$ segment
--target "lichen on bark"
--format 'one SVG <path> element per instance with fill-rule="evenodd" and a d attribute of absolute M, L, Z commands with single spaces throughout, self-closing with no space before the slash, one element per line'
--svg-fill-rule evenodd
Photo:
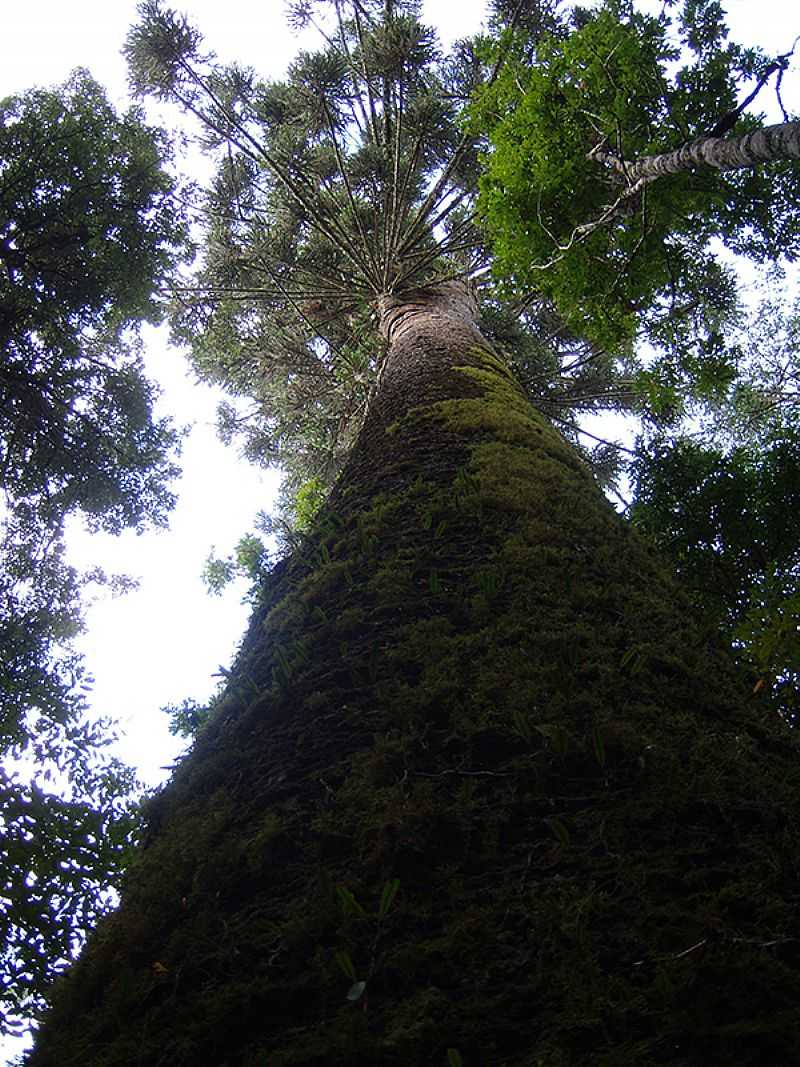
<path fill-rule="evenodd" d="M 690 606 L 655 556 L 613 512 L 575 453 L 527 402 L 510 373 L 476 331 L 466 296 L 416 294 L 384 307 L 391 342 L 366 424 L 333 495 L 300 549 L 267 581 L 224 702 L 151 811 L 151 837 L 132 869 L 121 909 L 103 925 L 59 991 L 30 1067 L 152 1065 L 445 1065 L 448 1049 L 458 1049 L 465 1065 L 789 1063 L 798 1061 L 797 790 L 800 768 L 791 739 L 759 718 L 725 652 L 691 620 Z"/>

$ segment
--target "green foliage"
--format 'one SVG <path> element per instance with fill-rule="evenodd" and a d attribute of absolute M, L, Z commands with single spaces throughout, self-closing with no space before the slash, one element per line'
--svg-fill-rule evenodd
<path fill-rule="evenodd" d="M 800 714 L 800 579 L 796 569 L 788 592 L 786 575 L 772 573 L 751 587 L 748 605 L 734 631 L 735 638 L 758 678 L 753 693 L 759 693 L 765 688 L 783 715 L 795 725 Z"/>
<path fill-rule="evenodd" d="M 729 635 L 765 693 L 788 719 L 796 718 L 800 675 L 798 671 L 798 601 L 800 585 L 800 536 L 795 519 L 800 503 L 800 433 L 785 429 L 771 440 L 723 451 L 686 438 L 652 443 L 634 464 L 635 499 L 630 518 L 671 556 L 686 587 L 692 591 L 697 604 Z"/>
<path fill-rule="evenodd" d="M 295 497 L 294 510 L 296 528 L 300 531 L 308 530 L 315 515 L 324 502 L 327 495 L 327 488 L 320 478 L 316 477 L 309 480 L 299 487 Z"/>
<path fill-rule="evenodd" d="M 211 704 L 202 705 L 191 699 L 185 699 L 178 705 L 169 705 L 161 709 L 170 719 L 169 731 L 174 736 L 187 740 L 193 739 L 207 722 L 211 709 Z"/>
<path fill-rule="evenodd" d="M 57 89 L 37 89 L 0 101 L 0 675 L 0 757 L 4 758 L 0 818 L 7 843 L 3 858 L 3 889 L 8 918 L 0 932 L 5 1011 L 38 1008 L 46 984 L 73 954 L 116 886 L 132 829 L 131 772 L 101 753 L 110 736 L 108 724 L 85 724 L 85 692 L 92 682 L 71 643 L 81 629 L 85 588 L 101 583 L 121 592 L 130 581 L 94 570 L 81 575 L 66 560 L 63 533 L 67 519 L 81 520 L 92 530 L 117 531 L 164 523 L 175 498 L 170 489 L 179 437 L 169 420 L 154 417 L 155 388 L 143 375 L 136 332 L 139 322 L 158 318 L 155 294 L 171 272 L 186 235 L 183 220 L 173 200 L 173 182 L 165 170 L 166 141 L 134 110 L 118 117 L 98 84 L 82 70 Z"/>
<path fill-rule="evenodd" d="M 173 459 L 179 437 L 168 421 L 153 419 L 154 388 L 144 377 L 130 328 L 156 314 L 153 294 L 172 266 L 184 228 L 170 198 L 173 183 L 162 168 L 163 138 L 144 125 L 137 111 L 118 118 L 99 87 L 85 72 L 78 72 L 59 90 L 37 90 L 0 102 L 0 346 L 4 355 L 0 372 L 0 488 L 4 494 L 0 620 L 6 640 L 0 658 L 16 675 L 27 674 L 28 701 L 51 715 L 69 687 L 47 665 L 48 655 L 79 628 L 78 591 L 84 580 L 64 563 L 60 537 L 67 515 L 81 516 L 92 529 L 142 528 L 148 521 L 163 524 L 174 499 L 168 485 L 177 472 Z M 1 721 L 13 732 L 14 705 L 5 705 Z M 10 690 L 24 699 L 23 686 L 13 685 Z"/>
<path fill-rule="evenodd" d="M 155 319 L 154 289 L 165 279 L 173 264 L 177 244 L 183 240 L 183 225 L 171 199 L 173 181 L 162 167 L 167 147 L 163 135 L 144 124 L 139 110 L 117 117 L 100 86 L 84 71 L 76 71 L 60 89 L 35 89 L 4 100 L 0 106 L 0 156 L 4 163 L 0 195 L 0 257 L 4 266 L 0 326 L 4 343 L 26 348 L 37 342 L 40 350 L 72 353 L 90 337 L 144 318 Z"/>
<path fill-rule="evenodd" d="M 0 823 L 3 828 L 0 856 L 4 905 L 0 936 L 0 1033 L 21 1034 L 42 1010 L 52 981 L 72 960 L 101 916 L 112 908 L 140 826 L 136 794 L 140 788 L 131 770 L 103 751 L 113 738 L 108 722 L 74 722 L 59 728 L 49 720 L 32 720 L 28 726 L 35 741 L 25 749 L 22 763 L 6 761 L 0 773 Z"/>
<path fill-rule="evenodd" d="M 236 576 L 236 560 L 232 557 L 222 559 L 214 555 L 213 547 L 205 563 L 203 571 L 202 578 L 208 592 L 212 595 L 221 595 L 225 589 Z"/>
<path fill-rule="evenodd" d="M 244 579 L 248 584 L 247 600 L 256 597 L 268 559 L 268 553 L 265 545 L 261 538 L 255 534 L 246 534 L 237 542 L 232 554 L 224 558 L 215 557 L 213 547 L 206 561 L 202 577 L 208 592 L 212 595 L 220 595 L 231 582 L 237 579 Z"/>
<path fill-rule="evenodd" d="M 479 207 L 494 248 L 496 274 L 512 289 L 537 292 L 553 302 L 574 331 L 612 348 L 630 345 L 638 327 L 652 319 L 679 318 L 681 306 L 695 306 L 710 273 L 724 283 L 724 274 L 711 251 L 712 238 L 755 259 L 797 256 L 800 233 L 800 195 L 795 168 L 789 165 L 723 173 L 697 170 L 665 176 L 650 186 L 625 181 L 624 162 L 665 152 L 712 131 L 718 120 L 736 108 L 739 81 L 763 77 L 770 61 L 757 51 L 729 43 L 720 6 L 708 0 L 686 4 L 677 22 L 678 51 L 670 31 L 670 18 L 644 16 L 625 0 L 608 0 L 596 10 L 577 13 L 572 27 L 538 41 L 534 63 L 515 57 L 513 37 L 504 42 L 512 56 L 495 83 L 477 94 L 472 123 L 489 131 L 491 150 L 486 154 Z M 706 332 L 716 329 L 725 312 L 717 301 L 705 299 Z M 753 126 L 755 120 L 744 115 L 735 127 L 740 132 Z"/>

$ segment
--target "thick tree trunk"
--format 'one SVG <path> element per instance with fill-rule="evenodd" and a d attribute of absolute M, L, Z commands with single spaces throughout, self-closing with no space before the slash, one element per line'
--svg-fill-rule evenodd
<path fill-rule="evenodd" d="M 135 862 L 122 906 L 100 929 L 56 996 L 30 1067 L 420 1065 L 468 1065 L 787 1064 L 800 1062 L 800 930 L 797 917 L 798 755 L 780 730 L 762 722 L 745 686 L 710 637 L 692 624 L 687 605 L 652 554 L 615 515 L 574 453 L 534 410 L 478 333 L 469 296 L 453 287 L 383 305 L 384 328 L 391 342 L 369 417 L 342 478 L 305 547 L 273 573 L 245 640 L 230 687 L 206 730 L 151 810 L 151 836 Z"/>

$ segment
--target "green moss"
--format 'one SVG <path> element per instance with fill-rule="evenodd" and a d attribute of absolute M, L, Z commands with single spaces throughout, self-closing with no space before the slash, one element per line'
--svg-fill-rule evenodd
<path fill-rule="evenodd" d="M 338 496 L 335 523 L 324 506 L 302 551 L 275 575 L 252 622 L 228 695 L 154 811 L 153 840 L 137 862 L 122 909 L 104 927 L 64 986 L 32 1067 L 110 1067 L 132 1062 L 183 1064 L 445 1064 L 447 1047 L 460 1048 L 465 1064 L 532 1065 L 799 1062 L 796 858 L 799 853 L 797 753 L 780 732 L 757 720 L 743 685 L 720 648 L 692 625 L 689 606 L 656 559 L 616 517 L 570 449 L 526 403 L 506 369 L 482 348 L 465 353 L 452 399 L 414 407 L 393 425 L 380 477 L 366 464 Z M 396 878 L 401 884 L 389 914 L 377 919 L 384 886 Z M 351 1002 L 345 955 L 366 990 Z M 342 910 L 342 886 L 364 910 Z"/>

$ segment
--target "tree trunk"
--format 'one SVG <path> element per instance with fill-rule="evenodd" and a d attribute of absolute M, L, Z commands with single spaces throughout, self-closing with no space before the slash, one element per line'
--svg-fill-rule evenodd
<path fill-rule="evenodd" d="M 383 302 L 383 325 L 390 344 L 367 421 L 339 483 L 303 548 L 272 573 L 215 716 L 150 811 L 150 837 L 135 860 L 121 908 L 105 922 L 57 992 L 30 1067 L 376 1065 L 790 1064 L 800 1062 L 800 934 L 796 909 L 800 762 L 791 742 L 763 713 L 713 637 L 691 622 L 688 604 L 654 555 L 612 511 L 576 454 L 534 410 L 478 331 L 469 294 L 452 286 Z"/>

